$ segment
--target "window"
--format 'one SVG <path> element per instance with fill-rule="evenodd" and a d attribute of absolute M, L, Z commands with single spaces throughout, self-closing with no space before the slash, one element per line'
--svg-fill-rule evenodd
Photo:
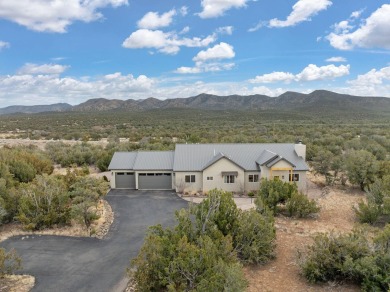
<path fill-rule="evenodd" d="M 186 175 L 185 178 L 185 182 L 188 183 L 195 183 L 195 175 Z"/>
<path fill-rule="evenodd" d="M 124 173 L 122 172 L 118 172 L 117 175 L 124 175 Z"/>
<path fill-rule="evenodd" d="M 259 175 L 257 174 L 255 175 L 249 175 L 249 182 L 259 182 Z"/>
<path fill-rule="evenodd" d="M 293 174 L 291 175 L 290 173 L 289 180 L 290 181 L 299 181 L 299 174 Z"/>
<path fill-rule="evenodd" d="M 231 184 L 235 182 L 235 176 L 233 175 L 228 175 L 224 176 L 224 183 L 229 183 Z"/>
<path fill-rule="evenodd" d="M 213 179 L 213 177 L 212 176 L 208 176 L 207 179 L 208 181 L 212 181 Z"/>

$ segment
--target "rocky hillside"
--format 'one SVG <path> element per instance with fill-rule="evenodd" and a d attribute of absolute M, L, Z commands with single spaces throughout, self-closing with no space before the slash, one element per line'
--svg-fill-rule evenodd
<path fill-rule="evenodd" d="M 348 111 L 349 112 L 377 112 L 390 113 L 390 98 L 380 97 L 367 97 L 346 95 L 323 90 L 316 90 L 309 94 L 305 94 L 294 92 L 287 92 L 277 97 L 271 97 L 264 95 L 255 95 L 243 96 L 239 95 L 219 96 L 208 94 L 201 94 L 196 96 L 185 98 L 176 98 L 161 100 L 152 97 L 144 100 L 130 100 L 106 99 L 102 98 L 89 100 L 73 107 L 67 104 L 60 104 L 45 106 L 16 106 L 0 109 L 0 114 L 8 114 L 17 112 L 28 113 L 34 113 L 46 111 L 74 111 L 78 112 L 113 111 L 135 111 L 157 109 L 182 108 L 195 109 L 222 110 L 234 109 L 237 110 L 258 109 L 265 110 L 292 110 L 302 112 L 310 112 L 314 113 L 327 111 L 337 113 Z"/>
<path fill-rule="evenodd" d="M 30 113 L 51 112 L 60 112 L 72 110 L 73 107 L 69 104 L 65 103 L 56 103 L 58 104 L 46 105 L 22 106 L 22 105 L 11 106 L 3 108 L 0 108 L 0 115 L 19 113 Z"/>

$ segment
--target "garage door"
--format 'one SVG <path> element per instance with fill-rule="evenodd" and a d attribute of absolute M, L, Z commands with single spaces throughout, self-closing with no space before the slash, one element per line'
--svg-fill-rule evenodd
<path fill-rule="evenodd" d="M 172 189 L 172 177 L 171 173 L 140 173 L 138 177 L 138 189 L 153 190 L 167 190 Z"/>
<path fill-rule="evenodd" d="M 126 172 L 117 172 L 115 175 L 115 184 L 116 188 L 135 189 L 135 177 L 134 173 Z"/>

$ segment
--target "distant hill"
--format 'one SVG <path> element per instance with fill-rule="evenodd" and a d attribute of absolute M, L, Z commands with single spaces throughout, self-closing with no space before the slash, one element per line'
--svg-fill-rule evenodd
<path fill-rule="evenodd" d="M 13 106 L 1 109 L 0 114 L 7 114 L 19 112 L 24 113 L 35 113 L 47 111 L 65 111 L 88 112 L 113 111 L 137 111 L 157 109 L 182 108 L 195 109 L 222 110 L 244 110 L 253 109 L 290 111 L 314 113 L 338 113 L 347 112 L 351 113 L 358 112 L 371 112 L 390 113 L 390 98 L 380 97 L 367 97 L 346 95 L 324 90 L 316 90 L 309 94 L 305 94 L 294 92 L 287 92 L 277 97 L 271 97 L 264 95 L 255 95 L 243 96 L 239 95 L 219 96 L 208 94 L 201 94 L 196 96 L 185 98 L 176 98 L 161 100 L 154 98 L 150 98 L 142 100 L 133 100 L 103 99 L 105 98 L 91 99 L 73 107 L 67 104 L 61 104 L 42 106 Z"/>
<path fill-rule="evenodd" d="M 73 109 L 72 105 L 65 103 L 56 103 L 58 104 L 44 105 L 24 106 L 20 105 L 10 106 L 4 108 L 0 108 L 0 115 L 19 113 L 26 113 L 30 114 L 30 113 L 51 112 L 58 112 L 69 111 Z"/>

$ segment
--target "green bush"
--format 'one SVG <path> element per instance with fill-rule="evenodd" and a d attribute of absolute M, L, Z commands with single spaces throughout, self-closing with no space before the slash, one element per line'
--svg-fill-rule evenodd
<path fill-rule="evenodd" d="M 294 192 L 291 196 L 287 201 L 286 204 L 286 208 L 289 215 L 290 216 L 292 216 L 300 218 L 308 217 L 310 215 L 314 213 L 318 213 L 320 209 L 317 205 L 315 201 L 313 200 L 308 199 L 307 196 L 300 192 Z"/>
<path fill-rule="evenodd" d="M 33 183 L 22 185 L 19 191 L 21 195 L 20 200 L 20 204 L 17 219 L 23 224 L 26 229 L 35 230 L 51 227 L 54 225 L 65 225 L 70 223 L 71 200 L 64 183 L 58 179 L 46 175 L 42 176 L 37 176 Z"/>
<path fill-rule="evenodd" d="M 241 291 L 245 290 L 246 283 L 239 260 L 246 263 L 263 263 L 274 257 L 275 239 L 275 231 L 273 218 L 271 214 L 263 215 L 253 210 L 246 212 L 240 211 L 235 204 L 231 193 L 215 190 L 211 190 L 207 198 L 197 205 L 193 205 L 187 210 L 176 212 L 177 225 L 172 229 L 163 229 L 160 225 L 151 227 L 143 246 L 138 255 L 132 262 L 129 274 L 133 275 L 139 291 Z"/>
<path fill-rule="evenodd" d="M 314 200 L 309 200 L 303 193 L 298 192 L 297 185 L 291 183 L 278 180 L 272 180 L 262 179 L 258 193 L 255 202 L 258 212 L 263 213 L 267 213 L 269 209 L 275 214 L 278 212 L 286 210 L 289 216 L 303 217 L 307 217 L 311 214 L 319 212 L 319 208 Z"/>
<path fill-rule="evenodd" d="M 317 235 L 314 239 L 314 244 L 308 247 L 304 253 L 300 252 L 300 266 L 303 274 L 311 283 L 330 281 L 340 281 L 349 280 L 361 284 L 364 291 L 388 291 L 390 288 L 390 225 L 387 225 L 385 229 L 376 236 L 373 241 L 369 240 L 369 236 L 363 232 L 356 230 L 346 235 L 322 234 Z"/>
<path fill-rule="evenodd" d="M 355 214 L 357 218 L 360 223 L 365 223 L 374 224 L 378 219 L 382 212 L 380 206 L 370 201 L 366 203 L 362 201 L 358 203 L 358 207 L 354 207 Z"/>
<path fill-rule="evenodd" d="M 238 220 L 239 224 L 234 231 L 233 236 L 235 249 L 241 261 L 245 263 L 263 263 L 267 262 L 275 256 L 276 235 L 275 230 L 273 217 L 261 215 L 261 214 L 254 210 L 243 212 L 241 212 Z"/>
<path fill-rule="evenodd" d="M 2 278 L 7 274 L 12 274 L 16 271 L 21 269 L 22 268 L 21 263 L 21 259 L 15 250 L 13 249 L 7 252 L 4 248 L 0 248 L 0 278 Z"/>
<path fill-rule="evenodd" d="M 32 165 L 24 161 L 20 160 L 15 160 L 10 163 L 9 168 L 11 174 L 13 174 L 14 178 L 18 180 L 19 182 L 23 182 L 26 183 L 31 181 L 35 178 L 36 174 L 36 171 Z"/>

